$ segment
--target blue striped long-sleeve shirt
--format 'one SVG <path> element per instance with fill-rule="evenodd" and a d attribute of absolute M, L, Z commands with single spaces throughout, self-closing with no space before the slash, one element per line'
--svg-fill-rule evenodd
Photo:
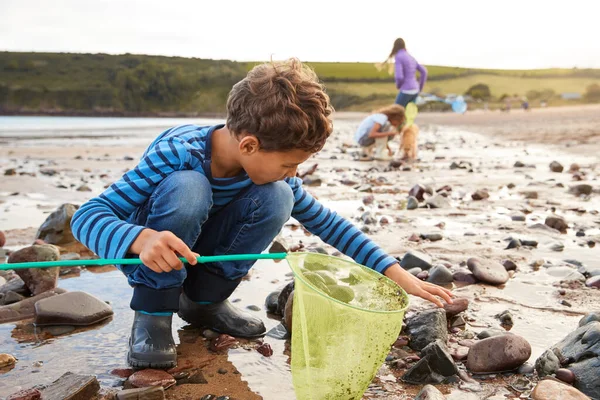
<path fill-rule="evenodd" d="M 145 203 L 159 183 L 172 172 L 182 170 L 196 170 L 209 178 L 213 193 L 213 206 L 209 214 L 214 213 L 226 205 L 243 189 L 254 183 L 245 174 L 232 178 L 212 179 L 210 168 L 212 132 L 223 126 L 202 127 L 194 125 L 185 125 L 172 128 L 159 135 L 147 149 L 136 167 L 130 170 L 98 196 L 91 199 L 80 207 L 72 218 L 71 226 L 74 236 L 102 258 L 121 258 L 126 256 L 130 247 L 140 233 L 145 227 L 126 222 L 127 218 L 139 207 Z M 285 180 L 293 190 L 294 200 L 292 216 L 306 227 L 309 231 L 357 262 L 381 273 L 398 261 L 388 255 L 350 222 L 324 206 L 302 187 L 302 181 L 298 178 L 289 178 Z"/>

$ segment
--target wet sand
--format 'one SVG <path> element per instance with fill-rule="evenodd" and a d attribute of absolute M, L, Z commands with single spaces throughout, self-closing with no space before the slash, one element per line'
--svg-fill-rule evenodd
<path fill-rule="evenodd" d="M 589 183 L 598 191 L 598 156 L 592 150 L 598 145 L 596 127 L 598 109 L 592 106 L 574 110 L 535 110 L 531 112 L 447 114 L 421 114 L 417 121 L 423 128 L 419 139 L 421 160 L 406 170 L 389 168 L 386 162 L 354 162 L 352 136 L 363 114 L 336 114 L 335 132 L 325 149 L 300 168 L 304 170 L 318 162 L 317 173 L 323 184 L 307 188 L 322 201 L 363 228 L 389 253 L 399 257 L 412 248 L 430 254 L 436 262 L 458 267 L 470 257 L 488 257 L 499 261 L 511 259 L 519 266 L 515 274 L 503 288 L 480 284 L 454 288 L 455 293 L 470 299 L 466 330 L 476 333 L 490 327 L 500 327 L 493 315 L 509 309 L 516 320 L 512 331 L 526 338 L 534 348 L 530 362 L 576 327 L 580 316 L 600 306 L 600 291 L 586 288 L 581 284 L 564 286 L 564 295 L 558 294 L 563 276 L 578 269 L 569 259 L 597 269 L 599 246 L 590 247 L 600 241 L 600 204 L 597 191 L 588 198 L 575 196 L 567 191 L 572 184 Z M 17 168 L 17 176 L 0 176 L 0 229 L 7 233 L 7 249 L 17 249 L 31 243 L 36 231 L 47 215 L 63 202 L 82 203 L 131 168 L 161 127 L 152 125 L 134 132 L 123 130 L 99 131 L 96 138 L 72 136 L 62 139 L 60 129 L 50 138 L 0 138 L 0 173 L 9 168 Z M 97 274 L 84 270 L 78 278 L 62 279 L 58 285 L 69 290 L 84 290 L 110 301 L 115 311 L 113 320 L 99 328 L 55 337 L 24 336 L 22 324 L 0 324 L 1 348 L 20 359 L 15 368 L 0 377 L 0 397 L 37 383 L 49 383 L 67 371 L 97 374 L 103 386 L 119 386 L 122 381 L 109 373 L 114 368 L 125 368 L 126 341 L 132 314 L 128 308 L 130 289 L 118 270 Z M 275 355 L 266 359 L 251 347 L 230 350 L 229 354 L 215 355 L 205 348 L 207 343 L 198 330 L 185 330 L 183 321 L 175 317 L 175 328 L 182 363 L 203 366 L 208 357 L 216 357 L 205 371 L 209 385 L 180 385 L 166 391 L 169 399 L 197 398 L 209 393 L 237 398 L 294 399 L 284 342 L 266 338 Z M 254 304 L 262 308 L 265 297 L 291 279 L 286 264 L 261 261 L 233 295 L 241 308 Z M 405 371 L 383 366 L 364 398 L 409 399 L 420 389 L 395 380 Z M 405 210 L 407 191 L 415 184 L 430 185 L 434 190 L 449 185 L 451 208 Z M 481 392 L 469 393 L 454 385 L 441 387 L 450 399 L 481 398 L 495 394 L 516 397 L 517 393 L 507 386 L 515 377 L 501 375 L 482 381 Z M 554 212 L 565 217 L 571 228 L 563 235 L 530 228 Z M 292 245 L 301 241 L 308 247 L 323 246 L 317 238 L 305 234 L 292 220 L 283 233 Z M 509 236 L 539 241 L 538 247 L 505 250 Z M 409 242 L 411 234 L 442 233 L 442 241 Z M 576 162 L 585 174 L 584 181 L 574 181 L 567 169 Z M 488 189 L 491 198 L 473 202 L 470 194 L 479 189 Z M 565 165 L 565 173 L 551 173 L 547 165 L 555 159 Z M 279 323 L 262 311 L 252 311 L 265 320 L 268 329 Z M 474 170 L 450 169 L 451 162 L 470 162 Z M 412 298 L 412 313 L 431 306 Z M 379 223 L 363 225 L 364 212 L 369 212 Z M 537 199 L 526 199 L 523 192 L 537 191 Z M 525 221 L 512 221 L 512 214 L 525 214 Z M 373 195 L 374 203 L 363 206 L 363 197 Z M 515 169 L 516 160 L 531 167 Z M 574 235 L 579 230 L 586 232 L 584 238 Z M 84 184 L 92 191 L 77 191 Z M 99 342 L 107 350 L 98 352 Z M 227 374 L 214 373 L 224 367 Z M 557 243 L 565 248 L 555 252 Z M 336 250 L 324 245 L 330 254 Z M 531 266 L 540 259 L 542 266 Z"/>

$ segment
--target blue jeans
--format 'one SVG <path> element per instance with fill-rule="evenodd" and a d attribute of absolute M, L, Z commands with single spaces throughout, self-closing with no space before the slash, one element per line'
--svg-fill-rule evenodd
<path fill-rule="evenodd" d="M 418 97 L 418 93 L 416 94 L 410 94 L 404 93 L 400 90 L 395 101 L 395 103 L 405 107 L 411 102 L 415 102 L 416 98 Z"/>
<path fill-rule="evenodd" d="M 194 251 L 202 255 L 217 255 L 247 253 L 260 253 L 265 250 L 291 216 L 294 199 L 290 186 L 283 181 L 260 185 L 252 185 L 242 191 L 225 206 L 214 214 L 209 213 L 213 205 L 213 194 L 209 180 L 198 171 L 176 171 L 161 181 L 148 200 L 129 217 L 129 222 L 159 231 L 169 230 L 182 240 Z M 192 266 L 186 263 L 183 269 L 159 274 L 142 265 L 127 265 L 119 266 L 134 288 L 131 309 L 152 312 L 177 311 L 182 288 L 190 299 L 199 302 L 219 302 L 229 297 L 256 261 L 244 261 L 207 263 Z"/>

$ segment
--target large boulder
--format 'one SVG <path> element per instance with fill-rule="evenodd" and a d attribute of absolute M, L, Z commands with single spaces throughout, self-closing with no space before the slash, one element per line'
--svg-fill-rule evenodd
<path fill-rule="evenodd" d="M 575 379 L 574 386 L 585 394 L 595 399 L 600 399 L 600 322 L 594 320 L 591 317 L 587 322 L 569 334 L 561 341 L 553 346 L 541 355 L 536 362 L 536 370 L 540 376 L 548 375 L 556 373 L 559 368 L 566 368 L 573 372 Z"/>

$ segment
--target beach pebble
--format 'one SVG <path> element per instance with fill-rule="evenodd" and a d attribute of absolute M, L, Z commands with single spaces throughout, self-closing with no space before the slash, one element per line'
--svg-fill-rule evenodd
<path fill-rule="evenodd" d="M 428 282 L 433 283 L 439 285 L 443 285 L 452 283 L 453 279 L 453 275 L 451 271 L 443 265 L 436 265 L 429 270 L 429 276 L 426 278 Z"/>
<path fill-rule="evenodd" d="M 600 289 L 600 275 L 596 275 L 598 276 L 594 276 L 586 280 L 586 286 L 594 288 Z"/>
<path fill-rule="evenodd" d="M 137 400 L 141 399 L 148 400 L 162 400 L 165 398 L 164 389 L 162 386 L 153 386 L 151 387 L 142 388 L 128 389 L 122 390 L 116 393 L 116 400 Z"/>
<path fill-rule="evenodd" d="M 490 197 L 489 192 L 485 189 L 483 190 L 478 190 L 471 194 L 471 198 L 476 201 L 487 199 Z"/>
<path fill-rule="evenodd" d="M 284 325 L 288 331 L 289 332 L 293 331 L 292 330 L 293 302 L 293 292 L 294 294 L 293 290 L 288 298 L 288 299 L 284 309 L 284 321 L 283 319 Z"/>
<path fill-rule="evenodd" d="M 14 365 L 17 361 L 15 357 L 9 354 L 3 353 L 4 354 L 0 354 L 0 368 L 4 368 L 5 367 Z"/>
<path fill-rule="evenodd" d="M 409 196 L 407 200 L 407 204 L 406 206 L 407 210 L 413 210 L 418 208 L 419 207 L 419 203 L 417 199 L 415 197 L 411 196 Z"/>
<path fill-rule="evenodd" d="M 451 207 L 450 201 L 444 196 L 440 193 L 437 194 L 427 199 L 426 204 L 431 208 L 438 208 L 442 209 Z"/>
<path fill-rule="evenodd" d="M 563 172 L 564 168 L 563 165 L 556 161 L 552 161 L 554 162 L 551 162 L 549 167 L 552 172 L 560 173 Z"/>
<path fill-rule="evenodd" d="M 495 285 L 505 284 L 508 281 L 509 277 L 508 273 L 503 265 L 493 260 L 474 258 L 467 259 L 467 265 L 477 279 L 483 282 Z"/>
<path fill-rule="evenodd" d="M 435 386 L 428 384 L 428 385 L 424 386 L 414 399 L 415 400 L 445 400 L 446 398 Z"/>
<path fill-rule="evenodd" d="M 446 303 L 444 305 L 444 309 L 446 312 L 447 317 L 451 317 L 456 315 L 468 309 L 469 304 L 469 300 L 466 298 L 454 298 L 452 304 Z"/>
<path fill-rule="evenodd" d="M 516 369 L 531 357 L 531 346 L 525 339 L 517 335 L 511 334 L 505 334 L 499 336 L 491 337 L 480 341 L 470 348 L 466 366 L 470 372 L 477 373 L 489 373 L 506 371 Z"/>
<path fill-rule="evenodd" d="M 589 400 L 589 397 L 585 395 L 573 387 L 557 381 L 548 379 L 539 382 L 531 393 L 531 398 L 534 400 Z"/>
<path fill-rule="evenodd" d="M 461 268 L 453 272 L 453 277 L 454 281 L 470 284 L 474 284 L 478 282 L 476 277 L 474 276 L 472 272 L 465 268 Z"/>
<path fill-rule="evenodd" d="M 6 241 L 6 236 L 4 232 L 2 231 L 0 231 L 0 248 L 1 248 L 5 245 Z"/>
<path fill-rule="evenodd" d="M 510 260 L 504 260 L 503 263 L 503 265 L 507 271 L 516 271 L 517 269 L 517 264 Z"/>
<path fill-rule="evenodd" d="M 68 325 L 83 326 L 95 324 L 113 315 L 112 308 L 103 301 L 85 292 L 76 291 L 66 293 L 40 300 L 35 305 L 35 323 L 37 326 L 54 325 Z"/>
<path fill-rule="evenodd" d="M 413 186 L 410 190 L 408 194 L 410 197 L 414 197 L 417 201 L 423 201 L 426 190 L 422 185 L 418 184 Z"/>
<path fill-rule="evenodd" d="M 554 215 L 550 215 L 552 216 L 548 216 L 545 220 L 545 225 L 552 228 L 557 230 L 562 233 L 566 233 L 566 232 L 568 228 L 568 224 L 564 218 L 560 216 Z"/>
<path fill-rule="evenodd" d="M 405 269 L 420 268 L 423 270 L 427 270 L 431 268 L 432 264 L 432 260 L 431 257 L 421 252 L 413 250 L 405 254 L 400 263 L 401 267 Z"/>
<path fill-rule="evenodd" d="M 572 193 L 578 196 L 581 195 L 589 195 L 591 194 L 593 189 L 591 185 L 587 184 L 579 184 L 574 186 L 573 186 L 568 190 Z"/>
<path fill-rule="evenodd" d="M 38 389 L 32 388 L 30 389 L 26 389 L 12 394 L 5 399 L 7 400 L 37 400 L 41 399 L 41 393 Z"/>
<path fill-rule="evenodd" d="M 25 284 L 32 294 L 36 295 L 55 288 L 57 284 L 59 270 L 58 266 L 53 268 L 40 268 L 18 269 L 14 271 L 22 278 Z M 60 257 L 59 249 L 55 246 L 48 244 L 43 245 L 35 245 L 23 248 L 12 253 L 8 259 L 8 263 L 36 262 L 47 261 L 57 261 Z"/>
<path fill-rule="evenodd" d="M 570 370 L 565 368 L 561 368 L 557 370 L 555 374 L 556 378 L 564 382 L 569 384 L 573 384 L 574 383 L 576 379 L 575 374 Z"/>
<path fill-rule="evenodd" d="M 166 389 L 172 386 L 176 383 L 176 380 L 168 373 L 166 371 L 154 369 L 145 369 L 136 372 L 129 377 L 128 381 L 133 387 L 140 388 L 155 386 L 161 386 Z"/>

